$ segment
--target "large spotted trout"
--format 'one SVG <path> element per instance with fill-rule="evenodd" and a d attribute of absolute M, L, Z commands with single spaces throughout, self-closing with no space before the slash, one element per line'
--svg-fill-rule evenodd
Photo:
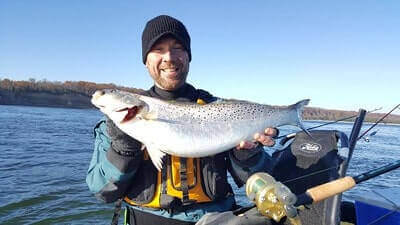
<path fill-rule="evenodd" d="M 166 101 L 150 97 L 117 90 L 97 90 L 92 97 L 92 103 L 113 121 L 120 130 L 144 144 L 154 165 L 159 171 L 162 167 L 162 157 L 167 154 L 183 157 L 203 157 L 213 155 L 231 149 L 244 140 L 252 140 L 255 133 L 262 133 L 266 127 L 276 127 L 284 125 L 295 125 L 304 130 L 301 118 L 303 107 L 309 103 L 308 99 L 300 101 L 295 104 L 287 106 L 273 106 L 237 100 L 219 100 L 209 104 L 201 105 L 194 103 L 186 103 Z"/>

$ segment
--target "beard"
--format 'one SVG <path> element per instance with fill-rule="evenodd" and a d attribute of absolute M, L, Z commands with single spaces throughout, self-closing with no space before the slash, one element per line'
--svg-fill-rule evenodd
<path fill-rule="evenodd" d="M 153 79 L 158 86 L 163 89 L 168 90 L 175 90 L 179 88 L 186 83 L 186 79 L 188 74 L 189 66 L 189 65 L 185 66 L 181 63 L 169 63 L 169 62 L 160 65 L 159 73 L 156 77 L 152 75 Z"/>
<path fill-rule="evenodd" d="M 177 76 L 174 76 L 174 78 L 166 78 L 159 76 L 158 77 L 154 79 L 155 83 L 161 88 L 167 90 L 175 90 L 179 88 L 185 84 L 186 82 L 187 72 L 186 75 L 181 74 Z"/>

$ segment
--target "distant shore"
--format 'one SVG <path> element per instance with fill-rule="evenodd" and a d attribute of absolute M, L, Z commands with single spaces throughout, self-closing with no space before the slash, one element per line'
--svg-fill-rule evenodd
<path fill-rule="evenodd" d="M 49 107 L 67 108 L 90 109 L 94 108 L 90 101 L 90 97 L 86 95 L 76 93 L 62 94 L 57 94 L 45 92 L 27 92 L 19 93 L 7 92 L 0 90 L 0 105 L 17 105 L 26 106 Z M 353 115 L 357 115 L 357 112 L 351 111 L 330 110 L 326 109 L 306 107 L 303 113 L 303 119 L 311 122 L 318 121 L 333 121 L 348 117 Z M 391 115 L 386 119 L 385 119 L 383 123 L 400 124 L 400 116 L 396 115 Z M 375 122 L 385 114 L 376 114 L 368 114 L 365 120 L 367 122 Z M 342 122 L 351 122 L 355 120 L 350 119 Z"/>
<path fill-rule="evenodd" d="M 55 94 L 43 92 L 42 93 L 38 92 L 32 92 L 18 93 L 0 91 L 0 105 L 19 105 L 28 106 L 51 107 L 78 108 L 82 108 L 84 109 L 89 108 L 93 108 L 90 102 L 90 98 L 87 96 L 79 94 Z"/>
<path fill-rule="evenodd" d="M 39 81 L 32 79 L 28 81 L 15 81 L 7 79 L 0 80 L 0 105 L 15 105 L 53 107 L 76 108 L 88 109 L 94 108 L 90 102 L 91 96 L 96 90 L 103 89 L 118 89 L 136 93 L 144 91 L 139 89 L 123 87 L 112 84 L 100 84 L 91 82 L 83 81 L 50 82 L 45 80 Z M 326 109 L 311 107 L 306 107 L 303 113 L 303 120 L 315 120 L 334 121 L 356 115 L 358 113 L 354 111 L 349 111 Z M 365 119 L 366 122 L 375 122 L 383 116 L 383 113 L 368 113 Z M 389 115 L 382 123 L 387 123 L 400 124 L 400 115 Z M 354 117 L 346 121 L 354 121 Z"/>

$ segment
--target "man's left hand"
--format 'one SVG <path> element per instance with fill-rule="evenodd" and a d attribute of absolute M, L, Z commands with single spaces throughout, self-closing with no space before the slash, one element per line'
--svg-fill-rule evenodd
<path fill-rule="evenodd" d="M 235 148 L 239 150 L 244 149 L 250 149 L 254 148 L 260 143 L 265 146 L 270 147 L 274 145 L 275 143 L 274 138 L 277 136 L 278 132 L 277 128 L 266 128 L 264 132 L 264 134 L 257 133 L 253 136 L 255 140 L 251 141 L 243 141 Z"/>

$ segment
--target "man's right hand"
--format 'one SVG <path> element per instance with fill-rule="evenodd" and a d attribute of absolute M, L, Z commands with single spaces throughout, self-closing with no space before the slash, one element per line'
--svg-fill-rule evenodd
<path fill-rule="evenodd" d="M 265 146 L 270 147 L 274 145 L 275 143 L 274 137 L 275 139 L 279 133 L 279 130 L 276 128 L 266 128 L 264 132 L 264 134 L 256 133 L 254 136 L 254 140 L 253 142 L 249 141 L 243 141 L 235 148 L 239 150 L 246 149 L 250 149 L 254 148 L 260 143 Z"/>

